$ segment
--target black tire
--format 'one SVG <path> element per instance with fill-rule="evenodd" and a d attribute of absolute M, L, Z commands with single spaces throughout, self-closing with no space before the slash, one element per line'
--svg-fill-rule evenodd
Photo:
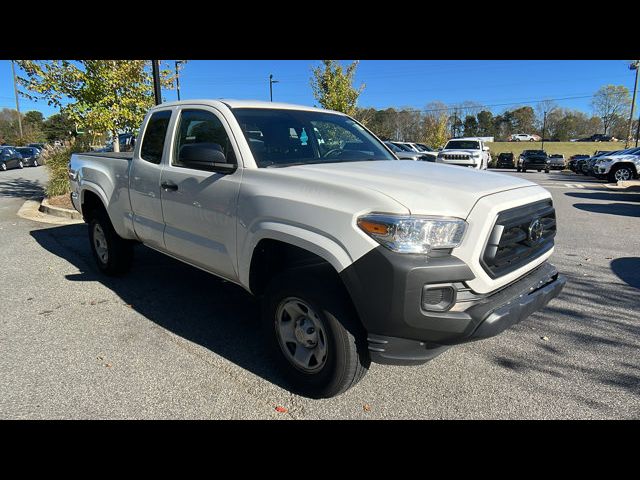
<path fill-rule="evenodd" d="M 0 163 L 0 170 L 5 171 L 7 170 L 7 167 L 5 162 L 1 162 L 3 163 Z"/>
<path fill-rule="evenodd" d="M 34 158 L 32 164 L 33 167 L 38 167 L 39 165 L 38 161 L 36 161 L 38 160 Z"/>
<path fill-rule="evenodd" d="M 528 140 L 531 142 L 533 142 L 536 141 L 532 138 Z"/>
<path fill-rule="evenodd" d="M 24 168 L 24 164 L 21 159 L 18 163 L 18 168 L 22 169 Z"/>
<path fill-rule="evenodd" d="M 521 172 L 521 168 L 519 167 L 517 167 L 517 172 Z"/>
<path fill-rule="evenodd" d="M 526 167 L 522 167 L 522 172 L 526 173 L 527 171 Z"/>
<path fill-rule="evenodd" d="M 541 169 L 537 169 L 537 172 L 540 173 L 541 171 Z"/>
<path fill-rule="evenodd" d="M 550 170 L 549 169 L 545 169 L 544 172 L 548 174 L 549 172 L 550 174 Z"/>
<path fill-rule="evenodd" d="M 302 269 L 290 270 L 274 278 L 270 283 L 263 298 L 263 307 L 262 322 L 269 349 L 289 386 L 291 391 L 312 398 L 329 398 L 341 394 L 359 382 L 369 369 L 370 361 L 366 339 L 366 334 L 344 289 L 333 276 L 327 273 L 327 269 L 322 266 Z M 326 355 L 319 371 L 306 372 L 295 366 L 284 351 L 285 347 L 280 344 L 277 329 L 278 315 L 280 307 L 292 298 L 300 299 L 310 307 L 320 321 L 326 343 Z M 293 344 L 295 349 L 303 347 Z"/>
<path fill-rule="evenodd" d="M 88 224 L 90 247 L 98 268 L 105 274 L 111 276 L 123 274 L 130 269 L 133 257 L 133 241 L 122 239 L 115 231 L 106 212 L 102 208 L 91 213 L 91 218 Z M 105 261 L 97 251 L 96 240 L 96 225 L 100 228 L 106 241 L 106 249 L 107 255 Z"/>
<path fill-rule="evenodd" d="M 627 177 L 628 175 L 628 180 L 632 180 L 634 177 L 634 173 L 630 167 L 625 165 L 617 165 L 612 167 L 608 175 L 607 180 L 611 183 L 617 183 L 618 179 L 616 178 L 616 174 L 621 171 L 625 170 L 628 172 Z"/>

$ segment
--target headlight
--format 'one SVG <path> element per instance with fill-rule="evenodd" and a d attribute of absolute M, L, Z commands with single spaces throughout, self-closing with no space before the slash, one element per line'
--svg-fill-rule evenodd
<path fill-rule="evenodd" d="M 360 229 L 382 245 L 395 252 L 406 253 L 420 253 L 425 254 L 434 249 L 443 249 L 454 248 L 460 245 L 466 228 L 466 222 L 461 219 L 449 217 L 433 217 L 374 214 L 370 214 L 358 218 L 357 223 Z"/>

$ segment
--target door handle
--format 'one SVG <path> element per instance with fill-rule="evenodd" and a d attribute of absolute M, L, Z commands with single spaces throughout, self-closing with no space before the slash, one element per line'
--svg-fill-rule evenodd
<path fill-rule="evenodd" d="M 167 191 L 177 191 L 179 186 L 171 182 L 162 182 L 161 185 L 162 188 Z"/>

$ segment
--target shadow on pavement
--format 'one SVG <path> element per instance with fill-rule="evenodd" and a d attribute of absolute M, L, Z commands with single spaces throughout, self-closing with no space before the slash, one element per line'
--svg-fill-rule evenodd
<path fill-rule="evenodd" d="M 259 302 L 242 288 L 143 246 L 135 246 L 134 266 L 129 273 L 121 277 L 108 277 L 100 273 L 95 265 L 89 247 L 86 225 L 76 224 L 32 231 L 31 235 L 43 248 L 73 264 L 81 273 L 66 276 L 67 280 L 78 282 L 99 282 L 119 296 L 123 302 L 148 319 L 179 336 L 204 347 L 262 378 L 283 388 L 289 389 L 269 356 L 263 340 L 261 331 Z"/>
<path fill-rule="evenodd" d="M 628 193 L 605 192 L 599 191 L 592 191 L 590 192 L 566 192 L 565 195 L 572 197 L 584 199 L 588 199 L 608 201 L 631 202 L 640 202 L 640 194 Z"/>
<path fill-rule="evenodd" d="M 610 265 L 613 272 L 622 280 L 632 287 L 640 289 L 640 257 L 625 257 L 623 258 L 618 258 L 612 261 Z M 636 306 L 636 313 L 640 304 L 640 298 L 638 298 L 638 302 Z"/>
<path fill-rule="evenodd" d="M 569 275 L 565 288 L 559 297 L 524 323 L 515 326 L 513 330 L 531 334 L 530 330 L 536 330 L 537 335 L 544 334 L 547 341 L 538 340 L 537 348 L 525 353 L 512 352 L 505 346 L 498 346 L 496 352 L 489 357 L 498 366 L 524 375 L 523 382 L 527 379 L 526 373 L 532 371 L 543 373 L 559 378 L 574 379 L 577 375 L 586 377 L 602 385 L 619 388 L 632 395 L 640 395 L 640 362 L 636 354 L 639 346 L 640 326 L 638 319 L 638 288 L 640 277 L 634 275 L 640 268 L 640 258 L 624 258 L 611 261 L 611 268 L 625 283 L 609 282 L 597 279 L 603 277 Z M 615 413 L 611 406 L 574 392 L 574 396 L 583 403 L 600 408 L 608 408 Z M 582 360 L 595 355 L 601 356 L 603 360 L 600 364 Z M 603 276 L 607 268 L 603 267 Z"/>
<path fill-rule="evenodd" d="M 590 212 L 632 217 L 640 217 L 640 206 L 626 203 L 593 204 L 587 203 L 578 203 L 573 205 L 577 209 Z"/>
<path fill-rule="evenodd" d="M 38 182 L 22 178 L 4 180 L 4 182 L 0 176 L 0 196 L 4 197 L 21 198 L 27 199 L 34 198 L 40 199 L 45 197 L 44 185 Z"/>

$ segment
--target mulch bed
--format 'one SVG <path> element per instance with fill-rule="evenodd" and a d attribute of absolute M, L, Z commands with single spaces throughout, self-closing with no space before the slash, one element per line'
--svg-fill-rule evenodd
<path fill-rule="evenodd" d="M 53 197 L 48 198 L 48 203 L 52 206 L 74 210 L 75 210 L 70 198 L 69 194 L 63 194 L 65 195 L 60 195 Z"/>

